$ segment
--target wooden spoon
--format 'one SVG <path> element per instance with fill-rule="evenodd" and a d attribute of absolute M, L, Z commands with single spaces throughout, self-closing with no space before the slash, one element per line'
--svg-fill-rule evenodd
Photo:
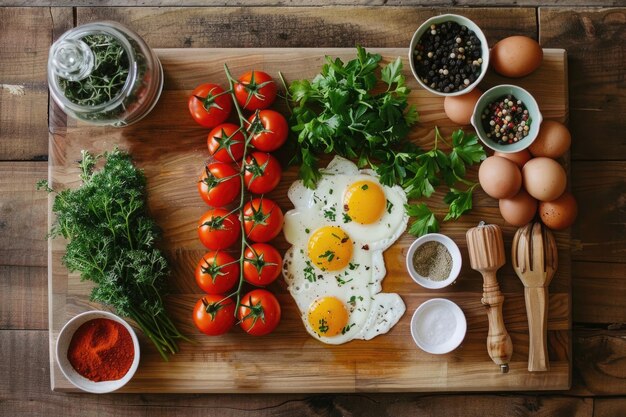
<path fill-rule="evenodd" d="M 525 300 L 530 337 L 528 371 L 547 371 L 549 367 L 547 347 L 547 325 L 548 287 L 557 269 L 558 263 L 558 256 L 556 243 L 551 231 L 538 222 L 534 222 L 518 229 L 513 239 L 512 252 L 513 267 L 525 287 Z"/>
<path fill-rule="evenodd" d="M 511 358 L 513 351 L 511 339 L 505 327 L 502 312 L 502 306 L 504 298 L 499 288 L 496 272 L 505 262 L 505 255 L 501 229 L 496 225 L 485 225 L 482 221 L 478 226 L 467 231 L 466 236 L 471 267 L 483 275 L 483 291 L 482 304 L 486 306 L 489 323 L 489 329 L 487 341 L 488 352 L 493 361 L 500 366 L 501 372 L 506 373 L 509 369 L 508 364 Z"/>

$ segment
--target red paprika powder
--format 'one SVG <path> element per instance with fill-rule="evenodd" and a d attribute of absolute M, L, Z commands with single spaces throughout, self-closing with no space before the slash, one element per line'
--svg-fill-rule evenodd
<path fill-rule="evenodd" d="M 77 330 L 72 337 L 68 350 L 68 360 L 78 373 L 94 382 L 116 380 L 120 379 L 127 373 L 131 366 L 134 358 L 134 348 L 133 341 L 129 332 L 122 324 L 109 319 L 97 318 L 84 323 Z"/>

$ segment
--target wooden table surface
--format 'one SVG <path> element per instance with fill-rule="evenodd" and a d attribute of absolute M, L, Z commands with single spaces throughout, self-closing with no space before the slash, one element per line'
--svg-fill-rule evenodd
<path fill-rule="evenodd" d="M 618 8 L 586 8 L 581 0 L 561 0 L 554 2 L 558 7 L 541 7 L 548 1 L 520 0 L 521 8 L 483 8 L 474 0 L 428 2 L 424 0 L 390 1 L 339 0 L 340 6 L 325 7 L 322 0 L 306 0 L 303 7 L 282 7 L 283 1 L 235 1 L 264 7 L 221 7 L 226 1 L 186 1 L 190 5 L 209 3 L 215 7 L 156 8 L 60 7 L 70 2 L 28 1 L 11 1 L 12 6 L 35 5 L 44 7 L 0 7 L 0 416 L 133 416 L 137 415 L 302 416 L 314 415 L 397 416 L 421 415 L 434 416 L 625 416 L 626 412 L 626 298 L 626 85 L 626 10 L 624 0 L 601 0 L 600 6 L 622 6 Z M 490 44 L 510 34 L 522 34 L 538 39 L 543 47 L 566 48 L 569 56 L 570 127 L 573 135 L 571 185 L 580 207 L 579 219 L 572 229 L 574 387 L 567 392 L 549 393 L 464 394 L 202 395 L 115 395 L 61 394 L 50 392 L 48 349 L 46 210 L 47 194 L 35 191 L 36 180 L 47 177 L 48 131 L 47 53 L 52 41 L 67 29 L 90 21 L 107 19 L 119 21 L 135 29 L 154 48 L 223 47 L 350 47 L 357 43 L 367 47 L 406 47 L 415 28 L 427 17 L 444 12 L 463 13 L 483 27 Z M 106 0 L 105 5 L 142 5 L 143 1 Z M 80 0 L 79 5 L 102 4 L 93 0 Z M 446 7 L 439 9 L 421 7 L 432 3 Z M 168 6 L 179 2 L 162 0 L 157 3 Z M 471 5 L 471 8 L 452 8 L 451 4 Z"/>

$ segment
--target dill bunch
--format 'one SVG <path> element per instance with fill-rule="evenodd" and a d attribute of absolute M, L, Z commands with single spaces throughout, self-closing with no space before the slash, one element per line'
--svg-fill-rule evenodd
<path fill-rule="evenodd" d="M 148 216 L 145 200 L 145 176 L 133 165 L 130 155 L 117 149 L 96 157 L 84 150 L 80 164 L 82 185 L 76 189 L 66 189 L 56 193 L 52 209 L 57 219 L 50 232 L 51 237 L 63 237 L 69 241 L 62 261 L 70 272 L 79 272 L 82 280 L 90 280 L 96 284 L 91 293 L 91 300 L 111 306 L 121 315 L 133 319 L 155 346 L 164 359 L 178 351 L 177 341 L 186 338 L 178 331 L 165 310 L 162 297 L 169 271 L 166 259 L 155 245 L 159 232 L 155 222 Z M 95 171 L 95 165 L 100 158 L 107 159 L 102 170 Z M 41 181 L 37 186 L 52 192 L 46 181 Z"/>

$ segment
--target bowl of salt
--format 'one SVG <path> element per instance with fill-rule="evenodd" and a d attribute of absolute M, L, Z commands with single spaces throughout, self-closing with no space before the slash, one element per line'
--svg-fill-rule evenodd
<path fill-rule="evenodd" d="M 416 310 L 411 319 L 411 334 L 417 346 L 428 353 L 437 354 L 443 354 L 451 352 L 459 346 L 464 339 L 467 329 L 467 325 L 465 315 L 459 306 L 450 300 L 442 298 L 435 298 L 422 303 Z"/>

